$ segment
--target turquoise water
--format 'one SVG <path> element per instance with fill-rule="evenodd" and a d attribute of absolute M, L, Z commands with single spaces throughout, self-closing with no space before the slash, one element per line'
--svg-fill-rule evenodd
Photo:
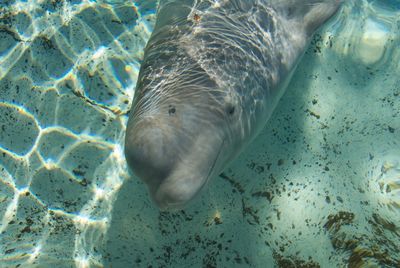
<path fill-rule="evenodd" d="M 156 1 L 127 2 L 123 1 L 0 1 L 0 267 L 318 267 L 400 267 L 400 261 L 400 65 L 400 1 L 353 1 L 346 3 L 339 15 L 317 34 L 300 64 L 286 93 L 264 131 L 221 176 L 213 179 L 197 202 L 183 211 L 176 213 L 159 212 L 149 200 L 144 186 L 128 172 L 123 154 L 124 131 L 145 44 L 150 35 L 155 19 Z"/>

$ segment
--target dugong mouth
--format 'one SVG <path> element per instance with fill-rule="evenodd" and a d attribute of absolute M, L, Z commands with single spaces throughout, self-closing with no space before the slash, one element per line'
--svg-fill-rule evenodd
<path fill-rule="evenodd" d="M 150 186 L 150 193 L 154 201 L 161 210 L 179 210 L 184 208 L 186 204 L 194 199 L 208 182 L 212 176 L 213 176 L 219 171 L 216 167 L 220 159 L 222 149 L 224 144 L 224 140 L 222 140 L 217 150 L 214 158 L 210 161 L 206 161 L 208 165 L 208 168 L 205 167 L 201 169 L 190 169 L 191 164 L 183 162 L 179 164 L 177 168 L 164 180 L 158 186 Z"/>

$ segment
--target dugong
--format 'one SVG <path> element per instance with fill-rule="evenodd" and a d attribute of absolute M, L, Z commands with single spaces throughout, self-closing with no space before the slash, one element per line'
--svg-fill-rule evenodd
<path fill-rule="evenodd" d="M 136 176 L 147 184 L 151 197 L 160 209 L 180 209 L 198 194 L 210 178 L 220 173 L 264 127 L 286 87 L 315 30 L 336 13 L 342 1 L 331 0 L 160 0 L 155 27 L 145 49 L 126 130 L 125 145 L 125 154 L 128 165 Z"/>

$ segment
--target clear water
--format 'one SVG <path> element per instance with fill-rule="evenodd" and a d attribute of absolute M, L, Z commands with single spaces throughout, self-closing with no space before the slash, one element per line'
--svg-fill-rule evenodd
<path fill-rule="evenodd" d="M 347 267 L 400 267 L 400 40 L 400 1 L 353 1 L 346 3 L 339 16 L 316 35 L 301 63 L 286 93 L 264 131 L 234 163 L 219 177 L 212 180 L 198 202 L 178 213 L 160 213 L 150 202 L 144 186 L 129 175 L 123 155 L 124 130 L 144 47 L 155 20 L 156 1 L 101 1 L 0 0 L 0 267 Z"/>

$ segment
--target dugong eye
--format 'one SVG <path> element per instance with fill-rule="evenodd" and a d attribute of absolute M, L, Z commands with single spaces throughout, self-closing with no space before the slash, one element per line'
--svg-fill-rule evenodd
<path fill-rule="evenodd" d="M 169 107 L 168 111 L 169 115 L 171 115 L 175 114 L 176 110 L 175 106 L 171 105 L 169 105 Z"/>
<path fill-rule="evenodd" d="M 228 104 L 226 107 L 226 111 L 228 115 L 233 115 L 235 112 L 235 106 L 232 104 Z"/>

